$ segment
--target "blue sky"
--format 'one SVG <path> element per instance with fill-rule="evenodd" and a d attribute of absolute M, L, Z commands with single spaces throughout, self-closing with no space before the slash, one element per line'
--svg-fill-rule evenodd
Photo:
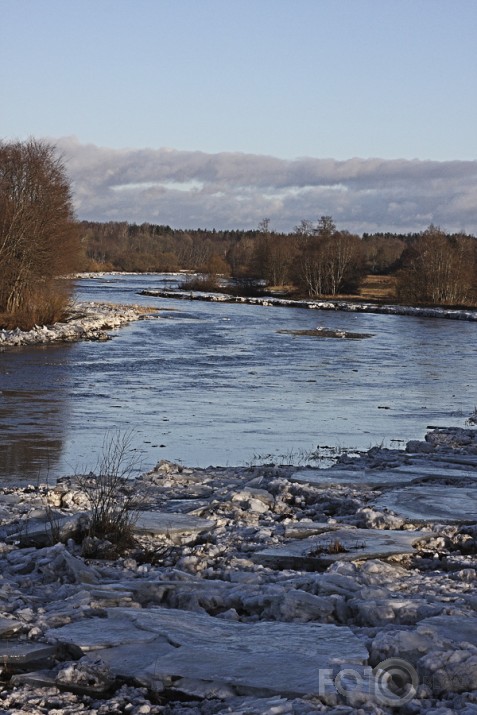
<path fill-rule="evenodd" d="M 433 221 L 450 229 L 477 232 L 477 49 L 477 2 L 473 0 L 0 0 L 0 138 L 44 137 L 59 144 L 72 177 L 78 218 L 144 220 L 180 226 L 251 227 L 268 215 L 275 227 L 285 231 L 303 218 L 314 219 L 325 213 L 334 215 L 338 224 L 351 230 L 420 230 Z M 281 183 L 274 181 L 271 165 L 276 166 Z"/>

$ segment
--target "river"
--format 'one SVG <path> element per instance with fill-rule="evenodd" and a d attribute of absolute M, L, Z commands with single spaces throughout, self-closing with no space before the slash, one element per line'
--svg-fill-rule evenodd
<path fill-rule="evenodd" d="M 0 473 L 4 481 L 32 482 L 96 468 L 104 441 L 118 431 L 129 435 L 138 470 L 152 468 L 161 458 L 196 466 L 246 464 L 261 461 L 302 462 L 310 450 L 326 456 L 328 449 L 366 449 L 378 444 L 402 448 L 406 440 L 423 438 L 428 425 L 463 425 L 476 404 L 476 324 L 435 318 L 313 311 L 300 309 L 162 299 L 138 295 L 138 290 L 169 287 L 172 276 L 130 275 L 77 280 L 76 299 L 141 304 L 158 308 L 158 318 L 136 322 L 113 333 L 112 340 L 10 350 L 0 354 Z M 320 327 L 373 334 L 362 340 L 321 339 L 278 332 Z"/>

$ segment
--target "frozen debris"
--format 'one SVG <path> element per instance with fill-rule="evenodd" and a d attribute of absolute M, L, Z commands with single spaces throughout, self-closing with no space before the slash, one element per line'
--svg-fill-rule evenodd
<path fill-rule="evenodd" d="M 19 520 L 4 527 L 0 527 L 0 538 L 7 543 L 14 543 L 23 546 L 45 546 L 60 541 L 65 541 L 84 528 L 87 518 L 87 513 L 79 513 L 72 515 L 67 515 L 48 509 L 40 511 L 37 510 L 33 516 L 26 514 Z"/>
<path fill-rule="evenodd" d="M 477 619 L 469 619 L 468 617 L 457 615 L 458 616 L 450 615 L 445 616 L 442 615 L 422 620 L 422 629 L 434 634 L 436 638 L 442 641 L 448 641 L 454 644 L 458 644 L 468 646 L 469 644 L 475 648 L 477 654 Z"/>
<path fill-rule="evenodd" d="M 277 466 L 187 468 L 167 461 L 135 480 L 134 487 L 146 494 L 134 545 L 119 557 L 109 540 L 87 537 L 87 504 L 75 478 L 63 478 L 56 487 L 3 487 L 0 515 L 0 643 L 3 666 L 0 708 L 10 712 L 86 712 L 165 713 L 169 715 L 263 715 L 323 713 L 341 715 L 390 715 L 396 711 L 391 668 L 417 674 L 418 688 L 398 709 L 405 715 L 447 712 L 468 715 L 477 703 L 477 635 L 475 629 L 477 566 L 477 522 L 470 499 L 477 484 L 476 430 L 432 429 L 425 442 L 409 444 L 407 451 L 374 448 L 331 469 L 309 471 Z M 22 537 L 44 530 L 46 512 L 54 509 L 55 520 L 78 521 L 77 531 L 55 530 L 59 542 L 49 546 Z M 421 451 L 420 444 L 431 445 L 431 451 Z"/>
<path fill-rule="evenodd" d="M 423 486 L 408 486 L 386 492 L 376 501 L 375 506 L 379 509 L 386 509 L 391 510 L 402 517 L 418 523 L 434 522 L 443 523 L 472 523 L 477 521 L 477 479 L 475 485 L 451 486 L 447 484 L 427 484 Z"/>
<path fill-rule="evenodd" d="M 390 456 L 388 451 L 387 458 L 393 458 L 394 464 L 377 466 L 367 464 L 367 455 L 361 460 L 365 464 L 360 468 L 355 462 L 346 469 L 341 463 L 328 469 L 323 469 L 307 467 L 299 469 L 291 477 L 291 481 L 325 487 L 336 485 L 349 486 L 358 484 L 372 488 L 387 487 L 400 487 L 405 485 L 424 481 L 427 478 L 458 481 L 468 477 L 477 483 L 477 475 L 475 471 L 465 469 L 465 465 L 452 467 L 449 462 L 440 463 L 436 457 L 420 463 L 415 459 L 406 463 L 399 463 L 407 456 L 402 452 Z M 419 446 L 413 448 L 413 454 L 421 451 Z M 410 441 L 407 446 L 408 450 L 416 443 Z M 429 445 L 425 442 L 419 442 L 417 445 Z M 429 450 L 433 452 L 433 448 Z"/>
<path fill-rule="evenodd" d="M 412 554 L 415 550 L 414 545 L 431 534 L 425 532 L 411 531 L 379 530 L 351 528 L 336 530 L 313 537 L 290 542 L 284 545 L 269 548 L 255 553 L 254 557 L 256 561 L 272 568 L 287 569 L 298 569 L 307 571 L 322 570 L 337 561 L 358 561 L 367 559 L 386 558 L 392 555 L 403 554 Z"/>
<path fill-rule="evenodd" d="M 9 347 L 46 344 L 56 342 L 73 342 L 81 340 L 109 340 L 108 332 L 136 320 L 144 318 L 149 313 L 144 307 L 131 305 L 124 306 L 111 304 L 91 303 L 78 303 L 71 308 L 68 318 L 64 323 L 56 323 L 50 326 L 36 326 L 27 332 L 19 329 L 9 330 L 0 330 L 0 350 Z"/>
<path fill-rule="evenodd" d="M 22 626 L 22 622 L 14 618 L 0 616 L 0 639 L 8 638 L 20 630 Z"/>
<path fill-rule="evenodd" d="M 42 643 L 37 643 L 10 639 L 6 641 L 0 640 L 0 660 L 4 670 L 13 672 L 21 670 L 35 669 L 39 664 L 52 663 L 57 651 L 56 646 Z"/>
<path fill-rule="evenodd" d="M 48 640 L 79 646 L 85 652 L 98 651 L 114 672 L 124 675 L 126 654 L 123 646 L 127 644 L 130 657 L 128 661 L 129 676 L 159 692 L 166 688 L 189 695 L 201 697 L 212 697 L 222 690 L 228 695 L 241 694 L 301 696 L 317 692 L 317 669 L 340 665 L 365 664 L 368 658 L 368 651 L 349 628 L 328 624 L 291 624 L 260 622 L 251 624 L 239 623 L 196 613 L 161 608 L 151 609 L 118 609 L 109 613 L 107 621 L 95 619 L 71 624 L 47 633 Z"/>
<path fill-rule="evenodd" d="M 467 693 L 477 690 L 477 648 L 462 648 L 435 650 L 423 656 L 417 663 L 417 671 L 422 681 L 430 684 L 433 693 L 438 696 L 449 692 L 458 693 Z"/>
<path fill-rule="evenodd" d="M 296 300 L 272 297 L 252 297 L 236 296 L 224 293 L 190 292 L 192 291 L 147 289 L 139 292 L 144 295 L 166 298 L 190 300 L 199 300 L 211 302 L 224 302 L 260 305 L 267 307 L 293 307 L 322 310 L 367 313 L 388 314 L 395 315 L 444 318 L 458 320 L 477 321 L 477 311 L 471 309 L 467 310 L 440 308 L 403 306 L 399 305 L 373 304 L 372 303 L 328 300 Z"/>
<path fill-rule="evenodd" d="M 185 536 L 197 535 L 211 529 L 214 525 L 214 521 L 176 512 L 140 511 L 135 514 L 134 527 L 134 532 L 139 535 L 158 536 L 169 536 L 173 541 L 180 540 L 181 536 Z"/>
<path fill-rule="evenodd" d="M 86 656 L 75 662 L 61 664 L 56 674 L 55 683 L 58 687 L 62 687 L 72 691 L 89 695 L 106 694 L 113 686 L 115 678 L 109 666 L 98 657 Z"/>

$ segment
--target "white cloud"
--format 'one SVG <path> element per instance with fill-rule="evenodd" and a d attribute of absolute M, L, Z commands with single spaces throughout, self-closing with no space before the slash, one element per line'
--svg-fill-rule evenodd
<path fill-rule="evenodd" d="M 235 153 L 209 154 L 197 151 L 180 151 L 172 149 L 113 149 L 80 143 L 74 136 L 56 140 L 72 182 L 78 218 L 99 221 L 120 220 L 166 224 L 179 228 L 255 228 L 265 216 L 270 218 L 273 229 L 289 231 L 303 219 L 315 220 L 324 214 L 332 215 L 340 228 L 359 233 L 386 230 L 404 232 L 420 230 L 432 222 L 450 231 L 464 230 L 477 234 L 477 161 L 438 161 L 365 159 L 355 158 L 344 161 L 310 158 L 287 160 L 269 156 Z"/>

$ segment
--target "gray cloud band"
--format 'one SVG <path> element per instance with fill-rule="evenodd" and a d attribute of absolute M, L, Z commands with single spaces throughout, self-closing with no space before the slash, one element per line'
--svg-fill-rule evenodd
<path fill-rule="evenodd" d="M 65 161 L 73 185 L 75 205 L 79 219 L 104 221 L 120 220 L 166 224 L 179 228 L 198 228 L 239 229 L 254 228 L 264 216 L 270 217 L 272 228 L 288 232 L 303 219 L 315 220 L 322 214 L 332 215 L 340 228 L 355 232 L 394 231 L 401 232 L 420 231 L 432 222 L 450 231 L 477 233 L 477 161 L 437 161 L 366 159 L 353 158 L 345 161 L 307 158 L 288 160 L 267 156 L 233 153 L 206 154 L 202 152 L 165 149 L 113 149 L 80 143 L 76 138 L 63 138 L 55 141 Z"/>

